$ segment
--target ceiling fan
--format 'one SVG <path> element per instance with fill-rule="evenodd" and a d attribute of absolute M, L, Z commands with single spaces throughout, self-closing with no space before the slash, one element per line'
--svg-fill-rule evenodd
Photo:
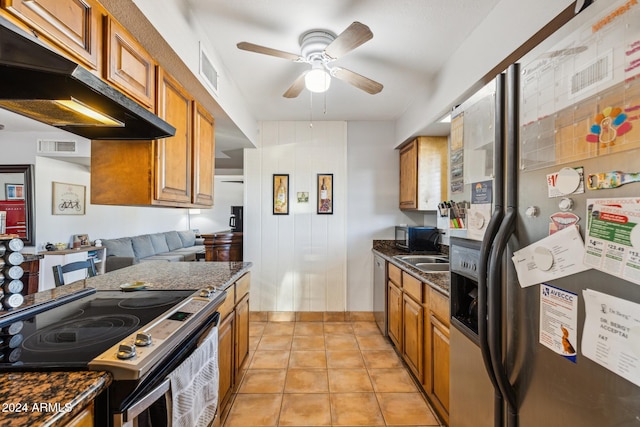
<path fill-rule="evenodd" d="M 312 92 L 325 92 L 329 87 L 332 77 L 342 80 L 370 94 L 378 94 L 382 89 L 384 85 L 347 69 L 329 65 L 334 61 L 373 38 L 373 34 L 368 26 L 356 21 L 337 36 L 331 31 L 319 29 L 310 30 L 302 34 L 299 39 L 301 50 L 300 55 L 266 47 L 247 42 L 241 42 L 236 45 L 239 49 L 286 59 L 296 62 L 310 63 L 311 68 L 300 75 L 282 96 L 288 98 L 296 98 L 305 87 Z"/>

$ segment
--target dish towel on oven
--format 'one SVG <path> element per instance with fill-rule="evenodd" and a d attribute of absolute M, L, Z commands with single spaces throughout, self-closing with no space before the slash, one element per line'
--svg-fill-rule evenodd
<path fill-rule="evenodd" d="M 171 411 L 172 427 L 206 427 L 215 418 L 218 400 L 219 374 L 218 359 L 218 330 L 217 326 L 212 329 L 196 350 L 175 370 L 169 376 L 171 387 L 172 400 Z"/>

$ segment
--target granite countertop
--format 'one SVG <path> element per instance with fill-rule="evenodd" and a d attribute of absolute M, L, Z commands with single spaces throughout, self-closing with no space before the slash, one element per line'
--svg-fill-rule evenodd
<path fill-rule="evenodd" d="M 0 373 L 0 427 L 22 425 L 35 425 L 58 426 L 68 422 L 112 382 L 109 372 L 93 371 L 66 372 L 22 372 Z M 248 271 L 252 264 L 247 262 L 179 262 L 149 261 L 45 291 L 27 295 L 22 306 L 10 312 L 0 310 L 0 317 L 13 314 L 25 308 L 69 295 L 87 288 L 94 288 L 98 290 L 120 290 L 119 285 L 133 281 L 143 281 L 149 283 L 151 289 L 178 290 L 198 290 L 210 285 L 223 290 L 227 288 Z"/>
<path fill-rule="evenodd" d="M 397 248 L 393 240 L 373 240 L 373 252 L 378 254 L 388 261 L 405 271 L 414 277 L 429 284 L 433 288 L 449 297 L 449 287 L 450 279 L 449 272 L 431 272 L 427 273 L 401 262 L 398 261 L 392 257 L 399 255 L 406 255 L 410 253 Z M 446 249 L 443 245 L 443 253 L 447 253 Z"/>
<path fill-rule="evenodd" d="M 25 426 L 64 426 L 99 394 L 111 384 L 111 377 L 107 372 L 89 371 L 81 372 L 26 372 L 0 373 L 0 427 Z"/>
<path fill-rule="evenodd" d="M 70 284 L 25 296 L 25 300 L 22 306 L 12 311 L 0 310 L 0 317 L 10 314 L 33 305 L 39 304 L 74 293 L 86 288 L 94 288 L 98 290 L 120 290 L 119 285 L 136 281 L 143 281 L 149 283 L 149 289 L 180 290 L 198 290 L 211 285 L 223 290 L 248 271 L 253 263 L 247 262 L 181 262 L 147 261 L 101 275 L 74 282 Z"/>

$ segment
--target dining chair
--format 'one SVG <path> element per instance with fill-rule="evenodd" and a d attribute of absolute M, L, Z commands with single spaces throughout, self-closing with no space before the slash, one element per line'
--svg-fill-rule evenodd
<path fill-rule="evenodd" d="M 67 265 L 59 265 L 53 266 L 53 274 L 56 287 L 64 285 L 64 274 L 67 273 L 84 269 L 88 272 L 86 277 L 93 277 L 97 275 L 97 271 L 93 257 L 88 259 L 84 261 L 78 261 L 66 264 Z"/>

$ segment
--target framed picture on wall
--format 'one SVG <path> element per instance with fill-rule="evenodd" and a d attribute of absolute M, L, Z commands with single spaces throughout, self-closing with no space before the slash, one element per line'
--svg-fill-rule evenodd
<path fill-rule="evenodd" d="M 83 247 L 90 246 L 90 243 L 88 234 L 77 234 L 73 236 L 73 248 L 78 248 Z"/>
<path fill-rule="evenodd" d="M 273 215 L 289 215 L 289 174 L 273 174 Z"/>
<path fill-rule="evenodd" d="M 5 190 L 6 200 L 24 200 L 24 184 L 13 184 L 5 183 Z"/>
<path fill-rule="evenodd" d="M 84 185 L 71 184 L 67 183 L 53 182 L 52 193 L 52 213 L 55 215 L 85 215 L 85 210 L 86 188 Z"/>
<path fill-rule="evenodd" d="M 317 174 L 317 184 L 318 188 L 317 195 L 317 214 L 333 214 L 333 174 Z"/>

